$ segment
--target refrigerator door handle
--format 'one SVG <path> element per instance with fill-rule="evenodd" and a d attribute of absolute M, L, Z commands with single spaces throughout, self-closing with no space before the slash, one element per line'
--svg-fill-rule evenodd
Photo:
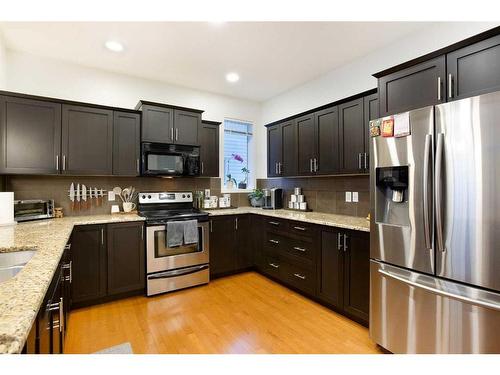
<path fill-rule="evenodd" d="M 442 171 L 443 157 L 444 137 L 444 133 L 439 133 L 437 136 L 436 162 L 435 165 L 435 180 L 434 184 L 435 192 L 435 209 L 436 225 L 437 245 L 439 251 L 444 252 L 445 248 L 443 238 L 443 227 L 442 194 Z"/>
<path fill-rule="evenodd" d="M 425 244 L 427 250 L 432 248 L 431 240 L 430 217 L 430 204 L 429 183 L 430 161 L 431 155 L 430 157 L 432 142 L 432 134 L 427 134 L 425 138 L 424 164 L 423 179 L 423 204 L 424 226 L 424 232 Z"/>
<path fill-rule="evenodd" d="M 383 275 L 406 284 L 414 287 L 422 289 L 439 296 L 451 298 L 465 303 L 474 305 L 498 311 L 500 311 L 500 305 L 495 303 L 490 302 L 471 298 L 464 295 L 457 294 L 436 288 L 413 281 L 403 276 L 393 274 L 383 269 L 378 269 L 378 272 Z"/>

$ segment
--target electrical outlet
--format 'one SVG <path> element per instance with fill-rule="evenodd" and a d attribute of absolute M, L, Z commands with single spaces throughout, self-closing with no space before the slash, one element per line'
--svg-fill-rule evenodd
<path fill-rule="evenodd" d="M 115 201 L 115 193 L 112 191 L 108 191 L 108 201 Z"/>
<path fill-rule="evenodd" d="M 345 195 L 345 201 L 348 202 L 352 202 L 352 196 L 351 192 L 346 192 Z"/>
<path fill-rule="evenodd" d="M 359 202 L 359 197 L 358 192 L 352 192 L 352 202 L 356 202 L 355 203 Z"/>

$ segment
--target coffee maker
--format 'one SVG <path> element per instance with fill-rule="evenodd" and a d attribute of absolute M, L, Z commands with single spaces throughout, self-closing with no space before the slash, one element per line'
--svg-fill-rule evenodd
<path fill-rule="evenodd" d="M 264 204 L 263 209 L 279 209 L 283 208 L 283 189 L 279 188 L 272 188 L 270 189 L 263 189 L 264 195 Z"/>

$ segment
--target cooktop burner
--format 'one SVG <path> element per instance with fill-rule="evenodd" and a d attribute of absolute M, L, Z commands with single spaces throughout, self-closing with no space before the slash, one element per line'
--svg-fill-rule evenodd
<path fill-rule="evenodd" d="M 208 221 L 208 213 L 199 210 L 193 207 L 193 201 L 191 192 L 148 192 L 146 193 L 139 193 L 139 200 L 138 211 L 139 215 L 145 217 L 148 225 L 159 224 L 163 224 L 169 221 L 178 220 L 188 220 L 195 219 L 199 221 Z"/>

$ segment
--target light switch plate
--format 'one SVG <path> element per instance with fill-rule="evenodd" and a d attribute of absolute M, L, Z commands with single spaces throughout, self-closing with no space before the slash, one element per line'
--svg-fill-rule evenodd
<path fill-rule="evenodd" d="M 115 201 L 115 193 L 112 191 L 108 191 L 108 201 Z"/>
<path fill-rule="evenodd" d="M 355 203 L 359 202 L 359 197 L 358 192 L 352 192 L 352 202 L 357 202 Z"/>
<path fill-rule="evenodd" d="M 348 202 L 352 202 L 352 197 L 351 192 L 346 192 L 345 195 L 345 201 Z"/>

